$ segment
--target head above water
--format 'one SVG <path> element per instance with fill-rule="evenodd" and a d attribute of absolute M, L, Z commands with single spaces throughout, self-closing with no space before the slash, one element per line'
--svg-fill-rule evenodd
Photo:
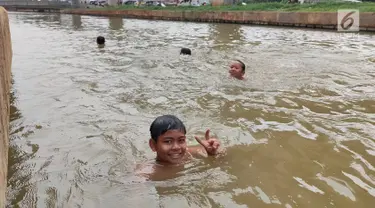
<path fill-rule="evenodd" d="M 230 69 L 229 72 L 231 75 L 232 76 L 239 79 L 243 79 L 243 77 L 245 73 L 246 66 L 245 65 L 242 61 L 238 60 L 234 60 L 236 61 L 234 62 L 230 65 Z"/>
<path fill-rule="evenodd" d="M 102 45 L 105 44 L 105 38 L 102 36 L 98 36 L 96 40 L 96 41 L 98 45 Z"/>
<path fill-rule="evenodd" d="M 180 131 L 184 134 L 186 134 L 186 130 L 185 126 L 181 120 L 175 116 L 173 115 L 164 115 L 156 118 L 152 123 L 150 127 L 151 138 L 156 142 L 157 142 L 158 138 L 165 133 L 170 130 L 176 130 Z"/>
<path fill-rule="evenodd" d="M 187 149 L 186 135 L 186 129 L 183 123 L 176 116 L 170 115 L 164 115 L 156 118 L 153 122 L 150 127 L 151 138 L 149 141 L 149 145 L 152 150 L 157 154 L 156 160 L 165 164 L 179 164 L 184 160 Z"/>
<path fill-rule="evenodd" d="M 191 55 L 191 50 L 188 48 L 182 48 L 180 52 L 180 55 Z"/>

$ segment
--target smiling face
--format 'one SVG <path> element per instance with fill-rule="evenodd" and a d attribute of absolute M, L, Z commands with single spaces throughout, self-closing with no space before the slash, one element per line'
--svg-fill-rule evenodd
<path fill-rule="evenodd" d="M 157 142 L 150 138 L 149 143 L 150 147 L 153 151 L 157 153 L 157 159 L 158 161 L 172 164 L 178 164 L 182 162 L 185 157 L 185 155 L 187 148 L 186 137 L 184 133 L 178 130 L 168 130 L 168 131 L 161 135 L 157 138 Z"/>

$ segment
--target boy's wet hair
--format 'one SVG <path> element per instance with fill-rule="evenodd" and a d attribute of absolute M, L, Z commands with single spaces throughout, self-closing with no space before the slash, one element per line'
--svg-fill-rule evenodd
<path fill-rule="evenodd" d="M 152 123 L 150 127 L 151 138 L 155 141 L 159 138 L 159 136 L 164 134 L 165 133 L 169 130 L 178 130 L 186 134 L 186 130 L 185 126 L 182 121 L 175 116 L 171 115 L 164 115 L 156 118 Z"/>
<path fill-rule="evenodd" d="M 242 61 L 239 60 L 235 60 L 241 64 L 242 72 L 245 73 L 246 66 L 245 65 Z"/>
<path fill-rule="evenodd" d="M 188 48 L 182 48 L 180 52 L 180 56 L 181 54 L 184 55 L 191 55 L 191 50 Z"/>
<path fill-rule="evenodd" d="M 105 43 L 105 38 L 102 36 L 98 36 L 96 40 L 97 44 L 101 45 Z"/>

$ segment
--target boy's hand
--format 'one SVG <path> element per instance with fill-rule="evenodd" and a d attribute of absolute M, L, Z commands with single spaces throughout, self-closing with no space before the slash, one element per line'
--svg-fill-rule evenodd
<path fill-rule="evenodd" d="M 196 140 L 205 148 L 208 155 L 215 155 L 219 152 L 218 151 L 220 144 L 218 140 L 219 139 L 214 138 L 210 138 L 209 134 L 210 132 L 210 130 L 208 129 L 205 134 L 205 139 L 201 139 L 196 136 L 195 137 Z"/>

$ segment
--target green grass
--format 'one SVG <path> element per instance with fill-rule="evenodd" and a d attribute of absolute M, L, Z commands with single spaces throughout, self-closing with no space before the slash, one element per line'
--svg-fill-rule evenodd
<path fill-rule="evenodd" d="M 178 6 L 180 7 L 172 6 L 163 7 L 143 6 L 139 7 L 131 6 L 120 6 L 100 8 L 91 8 L 94 10 L 140 10 L 138 9 L 147 10 L 175 10 L 182 11 L 180 10 L 199 11 L 288 11 L 295 12 L 299 11 L 312 12 L 335 12 L 339 9 L 359 9 L 360 12 L 375 12 L 375 3 L 369 2 L 356 3 L 348 2 L 325 2 L 313 4 L 293 4 L 279 3 L 250 3 L 244 6 L 243 5 L 223 6 L 202 6 L 198 7 L 188 6 Z"/>

